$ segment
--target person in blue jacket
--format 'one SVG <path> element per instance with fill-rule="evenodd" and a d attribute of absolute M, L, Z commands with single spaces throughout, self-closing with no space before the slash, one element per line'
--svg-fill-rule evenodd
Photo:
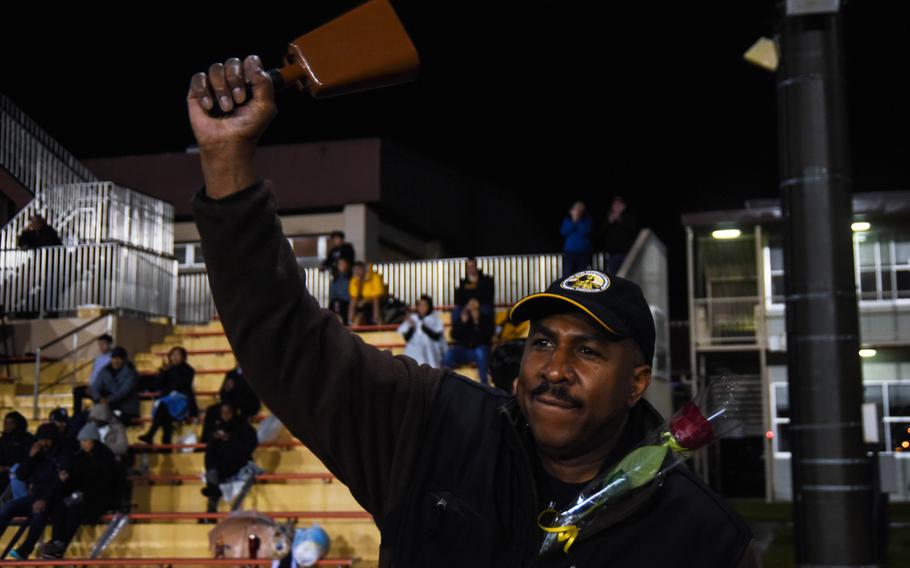
<path fill-rule="evenodd" d="M 561 232 L 564 239 L 563 277 L 585 270 L 590 266 L 593 248 L 591 240 L 592 221 L 586 210 L 585 204 L 577 201 L 570 209 L 567 217 L 562 221 Z"/>

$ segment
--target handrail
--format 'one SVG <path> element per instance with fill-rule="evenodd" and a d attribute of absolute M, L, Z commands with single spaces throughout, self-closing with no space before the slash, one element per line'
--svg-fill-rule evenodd
<path fill-rule="evenodd" d="M 112 333 L 113 329 L 113 314 L 105 314 L 97 317 L 50 342 L 39 347 L 35 351 L 35 362 L 33 399 L 33 419 L 40 419 L 39 400 L 40 395 L 41 359 L 42 351 L 71 336 L 73 341 L 73 346 L 70 352 L 65 355 L 72 355 L 73 361 L 73 384 L 75 384 L 75 375 L 77 368 L 77 356 L 79 349 L 78 334 L 83 330 L 97 323 L 102 319 L 107 318 L 107 333 Z"/>
<path fill-rule="evenodd" d="M 90 326 L 104 318 L 110 318 L 111 314 L 103 314 L 77 327 L 65 334 L 37 348 L 43 350 L 45 349 Z"/>

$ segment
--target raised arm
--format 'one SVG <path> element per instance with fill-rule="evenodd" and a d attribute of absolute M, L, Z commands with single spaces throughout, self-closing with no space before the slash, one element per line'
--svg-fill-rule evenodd
<path fill-rule="evenodd" d="M 193 77 L 188 102 L 191 124 L 198 140 L 206 187 L 194 199 L 194 215 L 200 234 L 213 296 L 230 343 L 253 389 L 279 419 L 325 463 L 327 467 L 349 486 L 356 499 L 381 522 L 391 505 L 388 496 L 405 492 L 422 442 L 421 438 L 442 374 L 368 345 L 345 329 L 334 314 L 321 309 L 307 291 L 287 239 L 283 236 L 274 198 L 266 182 L 257 181 L 252 164 L 255 143 L 275 114 L 272 87 L 257 58 L 249 57 L 241 64 L 236 58 Z M 205 111 L 217 101 L 226 112 L 245 99 L 242 87 L 247 79 L 253 86 L 253 99 L 224 118 L 212 120 Z"/>

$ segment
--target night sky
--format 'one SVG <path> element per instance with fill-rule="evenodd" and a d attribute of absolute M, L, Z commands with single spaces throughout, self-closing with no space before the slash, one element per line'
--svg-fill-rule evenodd
<path fill-rule="evenodd" d="M 759 36 L 773 34 L 773 2 L 630 2 L 595 10 L 581 2 L 474 2 L 442 0 L 392 0 L 422 56 L 422 72 L 415 84 L 317 102 L 294 93 L 284 98 L 264 145 L 379 135 L 472 175 L 498 183 L 534 207 L 558 248 L 558 223 L 573 200 L 585 199 L 599 216 L 613 195 L 624 194 L 640 219 L 658 233 L 670 251 L 673 317 L 685 317 L 683 233 L 679 220 L 681 212 L 740 207 L 746 198 L 776 196 L 776 116 L 773 74 L 743 62 L 742 54 Z M 184 112 L 188 77 L 215 61 L 258 52 L 268 66 L 278 64 L 288 41 L 359 2 L 311 0 L 295 4 L 249 3 L 238 16 L 211 8 L 205 14 L 160 4 L 119 4 L 123 8 L 85 13 L 27 14 L 5 20 L 2 36 L 3 70 L 0 89 L 80 158 L 181 151 L 194 142 Z M 907 55 L 910 24 L 908 2 L 852 1 L 846 10 L 850 124 L 856 191 L 910 189 L 910 123 Z"/>

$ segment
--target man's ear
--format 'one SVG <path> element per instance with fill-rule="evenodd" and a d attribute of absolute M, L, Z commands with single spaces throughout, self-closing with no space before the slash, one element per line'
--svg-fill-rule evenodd
<path fill-rule="evenodd" d="M 517 391 L 518 377 L 517 377 L 513 380 L 512 385 L 512 390 L 511 394 L 515 395 Z"/>
<path fill-rule="evenodd" d="M 652 378 L 652 373 L 650 365 L 641 365 L 634 368 L 630 393 L 627 402 L 627 406 L 631 408 L 635 405 L 644 394 L 650 385 Z"/>

